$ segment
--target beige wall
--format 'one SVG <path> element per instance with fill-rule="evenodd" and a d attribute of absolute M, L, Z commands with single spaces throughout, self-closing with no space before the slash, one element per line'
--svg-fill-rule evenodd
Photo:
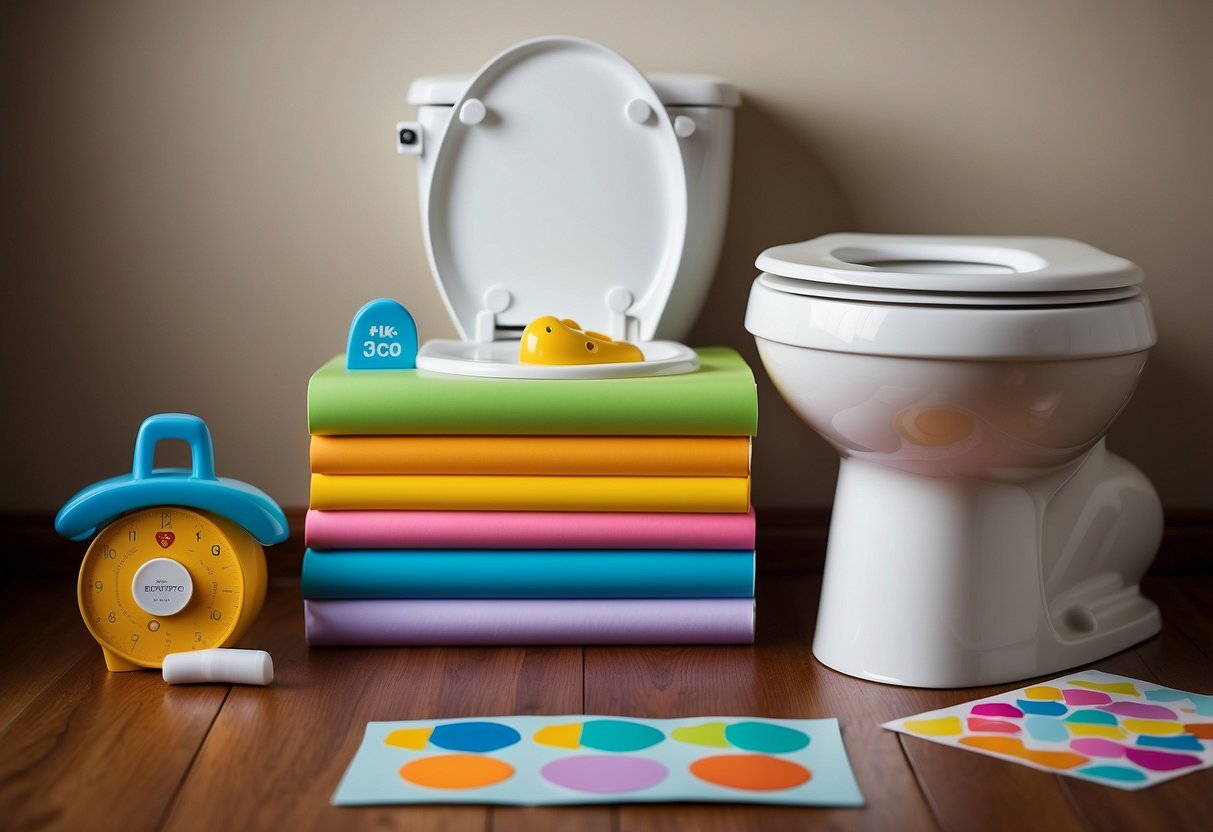
<path fill-rule="evenodd" d="M 350 315 L 372 296 L 394 295 L 415 312 L 423 338 L 454 335 L 428 274 L 417 214 L 415 162 L 394 155 L 393 123 L 414 116 L 403 95 L 418 75 L 473 70 L 499 50 L 534 35 L 561 33 L 597 38 L 646 70 L 719 73 L 742 89 L 730 223 L 709 308 L 692 334 L 693 344 L 726 343 L 741 349 L 760 373 L 761 433 L 755 448 L 755 502 L 764 506 L 827 505 L 833 488 L 835 457 L 781 402 L 760 369 L 741 318 L 758 251 L 835 230 L 1072 236 L 1134 260 L 1146 270 L 1161 337 L 1135 399 L 1114 429 L 1109 443 L 1148 471 L 1170 508 L 1213 506 L 1213 338 L 1210 269 L 1213 258 L 1213 5 L 1201 0 L 975 0 L 751 2 L 529 0 L 525 2 L 224 3 L 8 3 L 0 14 L 0 157 L 5 301 L 0 429 L 4 450 L 0 510 L 51 510 L 85 483 L 129 469 L 135 427 L 147 413 L 181 409 L 206 417 L 216 438 L 219 473 L 255 482 L 289 507 L 307 503 L 305 388 L 311 370 L 341 349 Z"/>

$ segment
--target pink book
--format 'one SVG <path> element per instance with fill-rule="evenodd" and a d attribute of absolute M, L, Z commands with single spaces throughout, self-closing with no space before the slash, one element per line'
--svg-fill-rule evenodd
<path fill-rule="evenodd" d="M 306 546 L 316 549 L 385 549 L 414 548 L 511 549 L 515 548 L 592 549 L 689 549 L 753 550 L 755 543 L 755 518 L 752 506 L 747 513 L 657 513 L 414 511 L 308 510 L 305 530 Z"/>

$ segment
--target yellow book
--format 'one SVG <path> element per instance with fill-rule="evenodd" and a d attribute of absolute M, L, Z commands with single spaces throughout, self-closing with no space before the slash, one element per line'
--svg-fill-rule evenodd
<path fill-rule="evenodd" d="M 467 475 L 686 476 L 746 477 L 750 470 L 750 436 L 498 436 L 420 435 L 416 436 L 312 436 L 310 448 L 311 472 L 320 474 Z"/>
<path fill-rule="evenodd" d="M 313 474 L 311 480 L 311 505 L 312 509 L 543 511 L 662 512 L 740 513 L 748 510 L 750 477 L 590 477 L 568 476 L 345 476 Z"/>

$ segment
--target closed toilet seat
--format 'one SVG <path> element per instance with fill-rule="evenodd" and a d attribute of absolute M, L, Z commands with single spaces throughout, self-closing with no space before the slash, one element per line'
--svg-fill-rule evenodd
<path fill-rule="evenodd" d="M 776 246 L 761 253 L 755 264 L 765 272 L 789 278 L 845 286 L 954 295 L 1001 296 L 1005 299 L 1114 289 L 1120 290 L 1142 283 L 1142 271 L 1128 261 L 1079 242 L 1060 238 L 1038 238 L 898 235 L 836 233 L 800 243 Z"/>
<path fill-rule="evenodd" d="M 1074 241 L 1050 238 L 948 237 L 860 234 L 833 234 L 814 240 L 767 249 L 755 262 L 765 272 L 754 281 L 747 310 L 746 329 L 758 337 L 800 347 L 889 356 L 967 359 L 1040 359 L 1127 354 L 1149 349 L 1156 340 L 1147 298 L 1139 289 L 1142 273 L 1130 262 Z"/>
<path fill-rule="evenodd" d="M 574 38 L 544 38 L 520 44 L 492 59 L 466 86 L 454 106 L 437 155 L 423 221 L 429 258 L 445 304 L 464 340 L 428 341 L 417 355 L 418 369 L 467 375 L 518 378 L 596 378 L 679 373 L 698 369 L 698 358 L 692 349 L 674 342 L 651 342 L 679 271 L 687 229 L 687 187 L 678 135 L 663 104 L 644 76 L 621 56 L 595 43 Z M 517 337 L 528 323 L 544 314 L 575 320 L 580 327 L 639 344 L 647 359 L 642 362 L 571 366 L 519 365 Z"/>

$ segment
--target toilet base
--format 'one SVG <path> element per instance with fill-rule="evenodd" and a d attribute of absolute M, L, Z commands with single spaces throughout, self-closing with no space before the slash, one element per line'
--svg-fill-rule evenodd
<path fill-rule="evenodd" d="M 1102 441 L 1073 463 L 1032 476 L 980 481 L 921 476 L 859 459 L 842 460 L 813 649 L 820 662 L 849 675 L 886 683 L 920 687 L 967 687 L 1018 681 L 1094 661 L 1156 634 L 1162 625 L 1157 606 L 1139 594 L 1138 584 L 1161 540 L 1162 512 L 1156 493 L 1144 475 L 1125 460 L 1106 451 Z"/>

